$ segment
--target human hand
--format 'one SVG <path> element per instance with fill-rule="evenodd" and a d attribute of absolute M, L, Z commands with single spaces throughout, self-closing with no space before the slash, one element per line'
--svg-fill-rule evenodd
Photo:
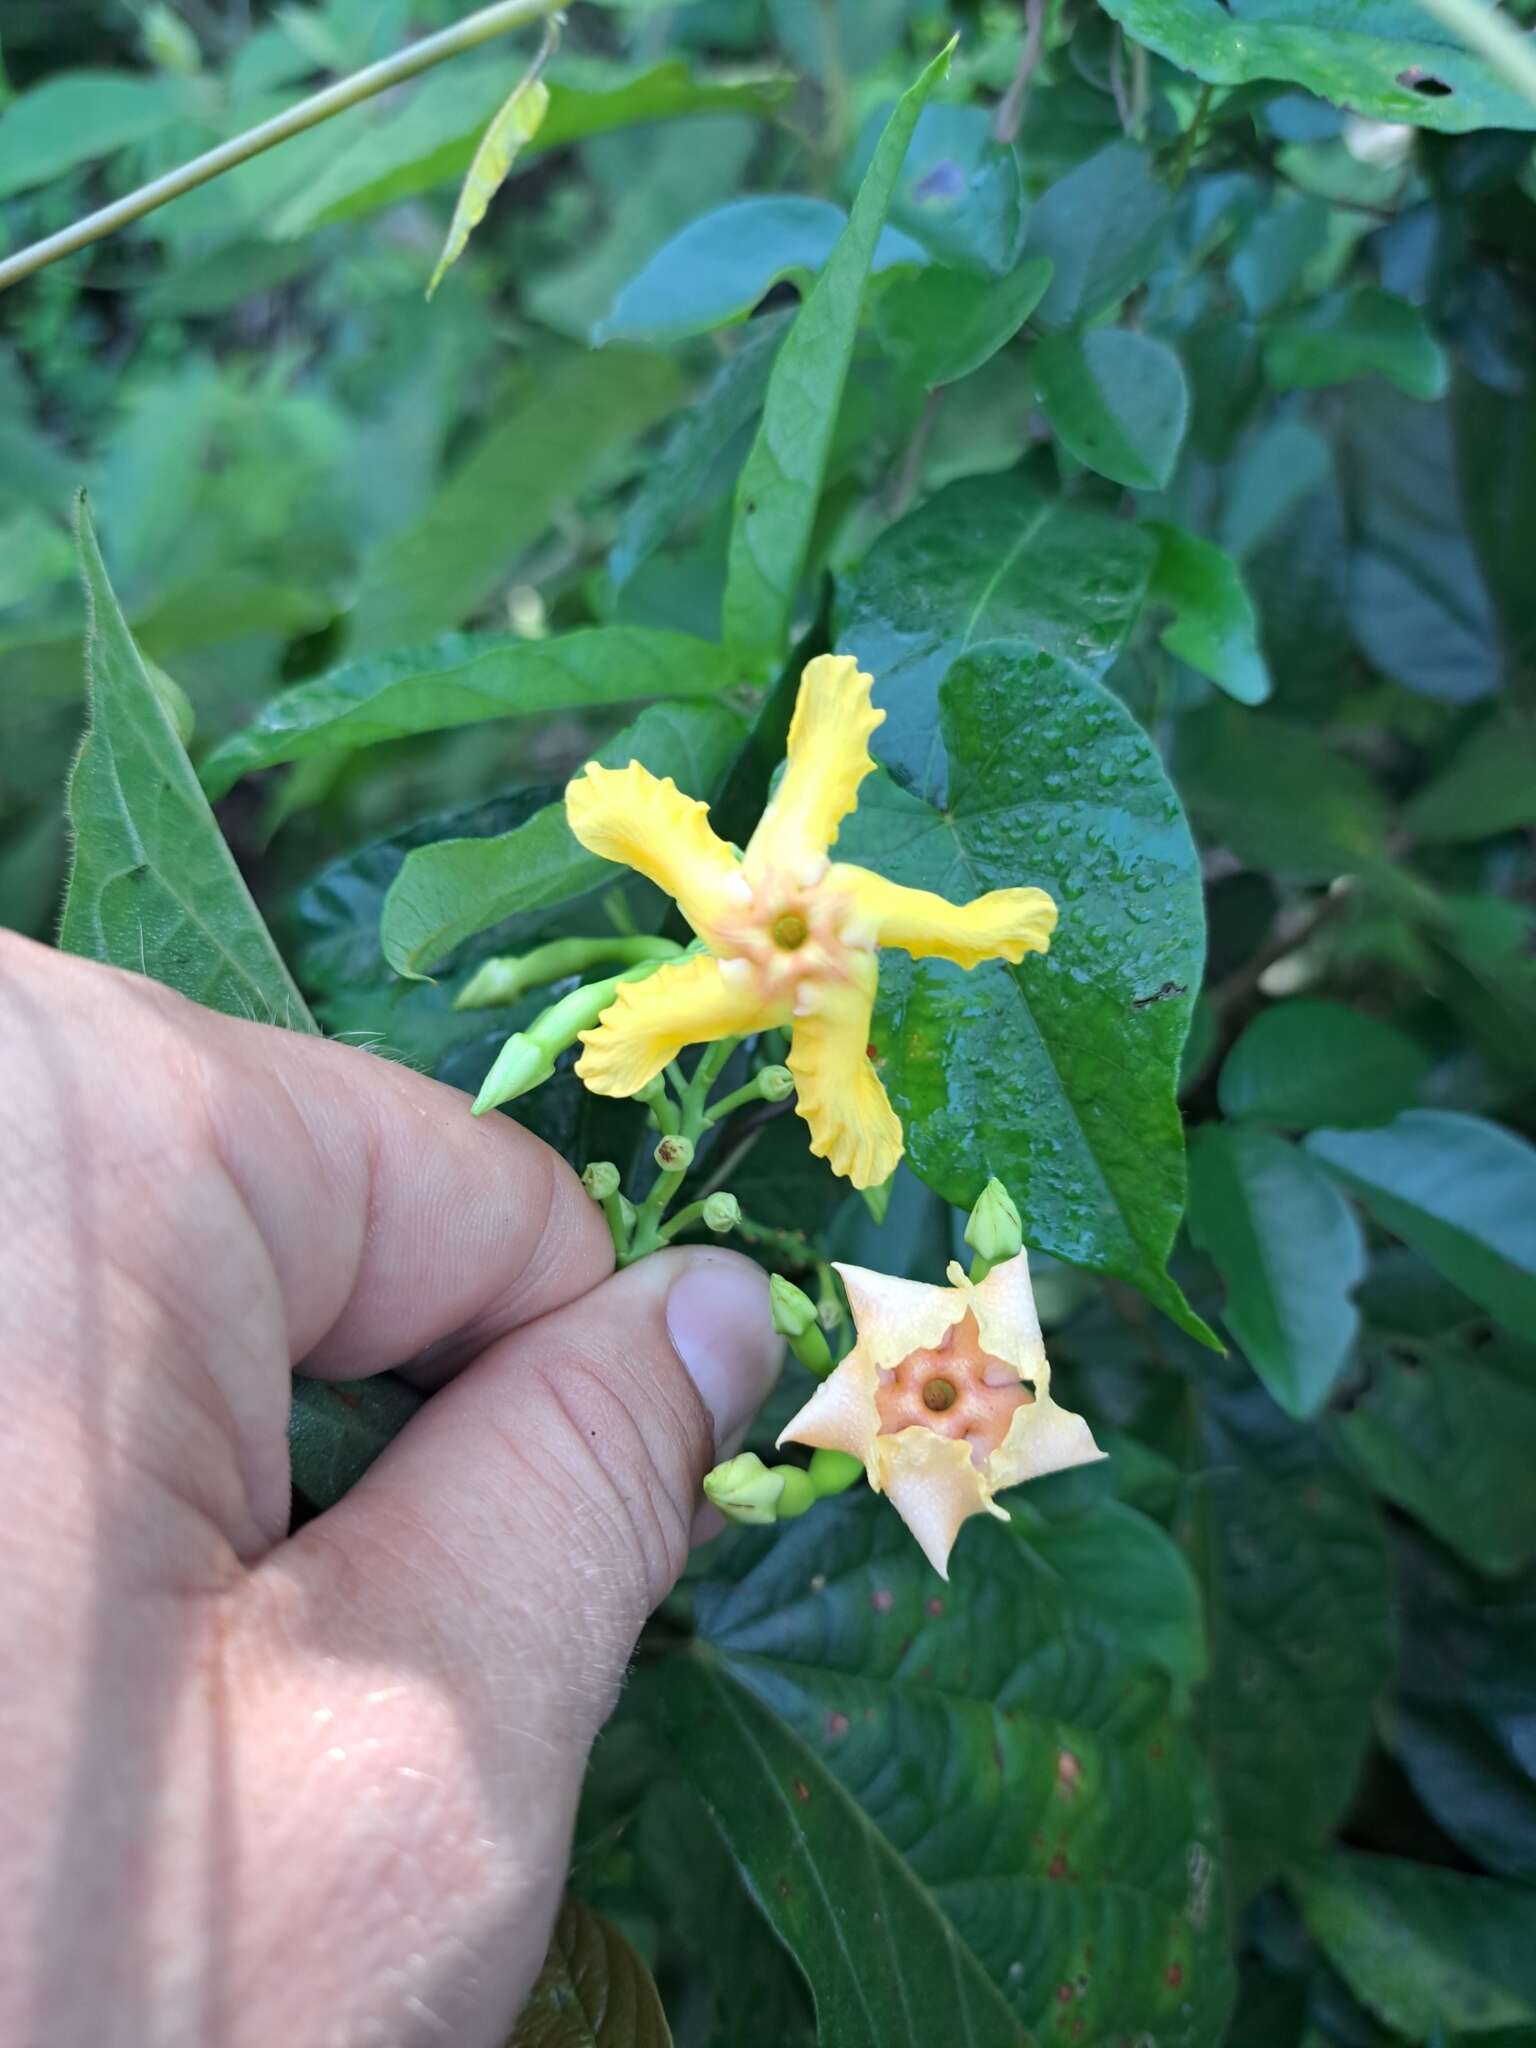
<path fill-rule="evenodd" d="M 681 1569 L 703 1470 L 739 1438 L 778 1367 L 765 1278 L 739 1256 L 712 1250 L 663 1252 L 616 1276 L 603 1217 L 554 1153 L 502 1117 L 474 1123 L 457 1093 L 366 1054 L 201 1011 L 156 985 L 0 935 L 0 1334 L 8 1407 L 0 1448 L 0 1633 L 8 1675 L 0 1694 L 0 2037 L 12 2048 L 239 2048 L 239 2044 L 501 2043 L 538 1968 L 558 1900 L 587 1749 L 610 1708 L 641 1624 Z M 349 1379 L 407 1361 L 439 1391 L 347 1499 L 287 1539 L 289 1368 Z"/>

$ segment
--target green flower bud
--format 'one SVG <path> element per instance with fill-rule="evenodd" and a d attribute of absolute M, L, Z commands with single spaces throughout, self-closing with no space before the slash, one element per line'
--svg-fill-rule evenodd
<path fill-rule="evenodd" d="M 666 1096 L 666 1084 L 663 1074 L 659 1072 L 635 1092 L 633 1099 L 645 1105 L 650 1105 Z"/>
<path fill-rule="evenodd" d="M 756 1085 L 760 1094 L 765 1101 L 775 1103 L 787 1100 L 795 1091 L 794 1077 L 786 1066 L 774 1065 L 763 1068 L 756 1078 Z"/>
<path fill-rule="evenodd" d="M 1017 1256 L 1023 1247 L 1022 1225 L 1018 1210 L 1007 1190 L 999 1180 L 991 1178 L 969 1215 L 964 1234 L 965 1241 L 989 1268 Z"/>
<path fill-rule="evenodd" d="M 816 1306 L 801 1289 L 778 1273 L 769 1276 L 773 1326 L 777 1333 L 789 1339 L 801 1337 L 818 1327 Z"/>
<path fill-rule="evenodd" d="M 702 1221 L 709 1230 L 718 1234 L 724 1234 L 734 1229 L 741 1220 L 741 1209 L 736 1196 L 725 1192 L 718 1192 L 709 1196 L 702 1205 Z"/>
<path fill-rule="evenodd" d="M 767 1525 L 776 1521 L 780 1498 L 784 1490 L 784 1480 L 780 1471 L 770 1471 L 755 1453 L 743 1453 L 718 1465 L 704 1477 L 703 1488 L 706 1498 L 730 1520 L 746 1525 Z"/>
<path fill-rule="evenodd" d="M 581 1176 L 584 1187 L 593 1200 L 601 1203 L 616 1195 L 620 1188 L 620 1173 L 616 1165 L 608 1161 L 594 1161 L 587 1165 Z"/>
<path fill-rule="evenodd" d="M 654 1154 L 655 1163 L 663 1172 L 684 1172 L 692 1165 L 694 1156 L 694 1145 L 689 1139 L 679 1134 L 669 1134 L 663 1136 L 657 1145 Z"/>
<path fill-rule="evenodd" d="M 825 1447 L 819 1447 L 813 1451 L 809 1465 L 809 1480 L 817 1497 L 824 1498 L 846 1491 L 866 1474 L 862 1460 L 842 1451 Z"/>
<path fill-rule="evenodd" d="M 549 1052 L 527 1033 L 517 1032 L 508 1040 L 486 1078 L 472 1107 L 474 1115 L 479 1116 L 526 1093 L 549 1078 L 554 1072 L 554 1061 Z"/>
<path fill-rule="evenodd" d="M 193 76 L 200 71 L 202 64 L 200 48 L 191 31 L 163 0 L 155 0 L 143 17 L 141 33 L 145 53 L 159 69 L 183 76 Z"/>

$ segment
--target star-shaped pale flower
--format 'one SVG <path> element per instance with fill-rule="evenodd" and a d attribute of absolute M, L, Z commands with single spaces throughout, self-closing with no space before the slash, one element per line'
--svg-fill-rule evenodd
<path fill-rule="evenodd" d="M 589 763 L 566 789 L 566 812 L 572 832 L 587 850 L 636 870 L 673 897 L 706 950 L 621 987 L 595 1029 L 584 1032 L 577 1074 L 595 1094 L 632 1097 L 688 1045 L 788 1027 L 798 1112 L 810 1128 L 812 1152 L 862 1189 L 888 1179 L 903 1151 L 902 1129 L 868 1054 L 879 946 L 894 946 L 917 958 L 942 957 L 968 969 L 996 957 L 1017 964 L 1026 952 L 1047 950 L 1058 912 L 1051 897 L 1037 887 L 998 889 L 959 907 L 934 893 L 900 886 L 858 866 L 831 863 L 828 855 L 873 763 L 867 742 L 885 716 L 871 705 L 872 679 L 848 656 L 820 656 L 805 668 L 789 734 L 787 768 L 743 855 L 722 841 L 708 824 L 708 807 L 633 761 L 620 770 Z"/>
<path fill-rule="evenodd" d="M 938 1574 L 947 1579 L 949 1554 L 963 1521 L 978 1512 L 1009 1519 L 993 1496 L 1008 1486 L 1102 1457 L 1086 1422 L 1050 1399 L 1050 1377 L 1025 1254 L 1020 1251 L 973 1286 L 956 1263 L 949 1267 L 950 1286 L 940 1287 L 839 1264 L 858 1336 L 853 1348 L 784 1430 L 779 1440 L 844 1451 L 863 1460 L 871 1488 L 887 1494 Z"/>

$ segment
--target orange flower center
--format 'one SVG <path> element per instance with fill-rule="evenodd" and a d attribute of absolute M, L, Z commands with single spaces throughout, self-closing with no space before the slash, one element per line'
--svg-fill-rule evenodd
<path fill-rule="evenodd" d="M 1011 1367 L 982 1350 L 974 1316 L 968 1312 L 935 1349 L 914 1351 L 893 1370 L 881 1372 L 876 1398 L 881 1434 L 893 1434 L 914 1426 L 926 1428 L 941 1436 L 966 1441 L 978 1466 L 1002 1445 L 1016 1412 L 1036 1399 L 1032 1390 Z"/>
<path fill-rule="evenodd" d="M 795 1009 L 806 985 L 843 981 L 849 975 L 852 948 L 843 931 L 852 907 L 844 891 L 824 886 L 823 878 L 773 870 L 749 879 L 743 873 L 736 882 L 736 901 L 716 919 L 710 942 L 713 950 L 727 959 L 745 960 L 751 967 L 757 991 L 765 1003 Z"/>

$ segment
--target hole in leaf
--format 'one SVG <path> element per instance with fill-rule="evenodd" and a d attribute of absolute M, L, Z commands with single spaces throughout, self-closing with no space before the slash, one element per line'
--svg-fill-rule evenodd
<path fill-rule="evenodd" d="M 1396 82 L 1427 98 L 1449 97 L 1453 94 L 1455 88 L 1417 66 L 1411 66 L 1397 74 Z"/>

